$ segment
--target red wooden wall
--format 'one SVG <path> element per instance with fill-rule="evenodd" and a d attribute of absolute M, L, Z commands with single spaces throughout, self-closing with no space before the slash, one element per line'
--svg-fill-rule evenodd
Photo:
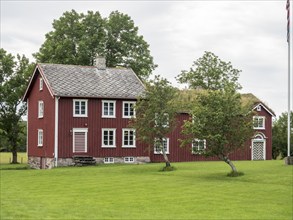
<path fill-rule="evenodd" d="M 58 148 L 59 158 L 66 158 L 71 157 L 74 155 L 83 155 L 81 154 L 90 155 L 96 157 L 115 157 L 138 156 L 148 156 L 149 154 L 144 144 L 142 144 L 136 141 L 136 148 L 122 148 L 122 128 L 128 128 L 129 119 L 122 118 L 122 105 L 124 100 L 116 100 L 116 118 L 102 118 L 102 99 L 88 99 L 88 117 L 73 117 L 73 98 L 60 98 L 59 103 L 59 141 Z M 73 142 L 72 129 L 75 128 L 88 128 L 88 153 L 73 153 Z M 102 148 L 102 128 L 116 128 L 116 148 Z M 103 99 L 107 101 L 111 99 Z M 133 101 L 132 99 L 127 101 Z"/>
<path fill-rule="evenodd" d="M 28 100 L 28 156 L 45 157 L 49 157 L 53 158 L 54 148 L 54 131 L 55 109 L 55 103 L 54 99 L 51 95 L 44 81 L 43 90 L 39 91 L 39 81 L 41 77 L 37 69 L 37 71 L 31 85 L 31 89 Z M 38 101 L 42 101 L 44 102 L 44 118 L 38 118 Z M 38 129 L 43 129 L 43 147 L 38 147 Z"/>

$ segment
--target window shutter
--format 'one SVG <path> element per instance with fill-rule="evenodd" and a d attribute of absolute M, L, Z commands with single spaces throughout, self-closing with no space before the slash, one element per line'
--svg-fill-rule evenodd
<path fill-rule="evenodd" d="M 75 132 L 74 142 L 75 144 L 74 148 L 75 146 L 74 152 L 86 152 L 86 132 Z"/>

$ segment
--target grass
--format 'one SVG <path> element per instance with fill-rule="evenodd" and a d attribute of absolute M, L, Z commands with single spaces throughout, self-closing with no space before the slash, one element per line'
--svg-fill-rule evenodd
<path fill-rule="evenodd" d="M 236 161 L 235 166 L 246 174 L 235 178 L 226 177 L 230 169 L 224 162 L 209 162 L 173 163 L 177 170 L 170 172 L 159 172 L 165 164 L 127 165 L 101 165 L 90 167 L 77 167 L 57 168 L 49 170 L 6 170 L 11 166 L 20 167 L 25 165 L 1 165 L 1 204 L 0 219 L 112 219 L 271 219 L 292 219 L 292 166 L 286 166 L 283 161 Z"/>
<path fill-rule="evenodd" d="M 1 152 L 0 155 L 0 164 L 6 164 L 11 163 L 12 159 L 12 153 L 10 152 Z M 18 163 L 22 163 L 26 164 L 27 162 L 27 153 L 25 152 L 18 152 L 17 155 L 17 159 Z"/>

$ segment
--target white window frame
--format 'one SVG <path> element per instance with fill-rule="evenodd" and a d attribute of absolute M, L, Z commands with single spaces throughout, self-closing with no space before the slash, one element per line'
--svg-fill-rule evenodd
<path fill-rule="evenodd" d="M 167 154 L 171 153 L 169 151 L 169 138 L 164 138 L 164 142 L 166 142 L 166 154 Z M 156 150 L 156 146 L 154 146 L 154 154 L 163 154 L 163 152 L 162 151 L 158 151 Z"/>
<path fill-rule="evenodd" d="M 136 136 L 135 134 L 136 130 L 134 129 L 122 129 L 122 147 L 125 148 L 135 148 L 136 146 Z M 133 145 L 125 145 L 125 137 L 124 132 L 127 132 L 125 131 L 130 132 L 132 131 L 133 133 Z M 129 141 L 129 135 L 128 136 L 128 143 Z M 127 133 L 129 134 L 131 133 Z"/>
<path fill-rule="evenodd" d="M 116 161 L 115 160 L 113 157 L 105 157 L 104 159 L 104 163 L 107 164 L 112 164 Z"/>
<path fill-rule="evenodd" d="M 164 113 L 163 115 L 168 117 L 167 118 L 166 124 L 164 124 L 161 126 L 166 128 L 169 127 L 169 114 L 168 113 Z M 155 113 L 155 125 L 157 128 L 157 121 L 158 113 Z"/>
<path fill-rule="evenodd" d="M 116 148 L 116 129 L 114 128 L 102 128 L 102 147 L 105 148 Z M 105 145 L 104 142 L 104 131 L 113 131 L 113 145 Z"/>
<path fill-rule="evenodd" d="M 38 118 L 43 118 L 44 116 L 44 103 L 41 99 L 39 102 L 38 100 Z"/>
<path fill-rule="evenodd" d="M 86 99 L 73 99 L 73 117 L 88 117 L 88 100 Z M 85 102 L 85 113 L 83 114 L 81 114 L 81 102 Z M 75 111 L 75 107 L 77 102 L 79 102 L 79 113 L 76 113 Z"/>
<path fill-rule="evenodd" d="M 135 101 L 123 101 L 123 118 L 135 118 L 136 116 L 135 108 L 134 107 L 136 103 Z M 130 115 L 130 108 L 129 110 L 131 103 L 133 106 L 133 115 Z M 128 106 L 128 115 L 126 115 L 125 108 L 126 103 Z"/>
<path fill-rule="evenodd" d="M 116 118 L 116 101 L 114 100 L 102 100 L 102 117 L 105 118 Z M 113 115 L 109 115 L 109 110 L 110 108 L 108 104 L 108 114 L 105 114 L 104 107 L 105 103 L 111 104 L 109 103 L 113 104 Z"/>
<path fill-rule="evenodd" d="M 40 78 L 39 81 L 39 90 L 42 91 L 43 89 L 43 78 Z"/>
<path fill-rule="evenodd" d="M 43 129 L 38 129 L 38 145 L 36 146 L 41 147 L 43 147 L 43 139 L 44 141 Z"/>
<path fill-rule="evenodd" d="M 73 128 L 72 131 L 73 143 L 72 148 L 73 146 L 73 153 L 87 153 L 88 145 L 87 147 L 88 143 L 88 128 Z M 84 132 L 85 134 L 85 151 L 83 152 L 76 152 L 75 149 L 75 133 L 77 132 Z"/>
<path fill-rule="evenodd" d="M 265 121 L 266 117 L 264 116 L 253 116 L 253 128 L 257 130 L 264 130 L 265 128 Z M 257 120 L 258 120 L 261 119 L 263 120 L 262 126 L 260 127 L 255 127 L 254 121 Z"/>
<path fill-rule="evenodd" d="M 194 141 L 192 141 L 192 154 L 201 154 L 199 147 L 194 145 L 195 143 L 193 142 L 199 142 L 203 141 L 204 143 L 204 148 L 201 150 L 205 150 L 206 148 L 206 140 L 205 139 L 201 140 L 203 139 L 194 139 Z M 196 147 L 198 151 L 195 151 L 194 148 Z"/>
<path fill-rule="evenodd" d="M 124 157 L 124 163 L 134 163 L 135 162 L 135 158 L 133 157 Z"/>

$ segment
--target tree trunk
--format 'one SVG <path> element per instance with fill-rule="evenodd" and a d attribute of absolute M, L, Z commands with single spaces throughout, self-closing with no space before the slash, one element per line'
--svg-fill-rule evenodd
<path fill-rule="evenodd" d="M 10 163 L 14 164 L 17 164 L 18 163 L 17 160 L 17 151 L 13 149 L 12 152 L 12 162 Z"/>
<path fill-rule="evenodd" d="M 164 150 L 163 140 L 162 139 L 160 140 L 161 144 L 160 142 L 162 149 L 163 155 L 166 165 L 166 167 L 170 167 L 171 165 L 171 164 L 166 153 L 165 148 Z"/>
<path fill-rule="evenodd" d="M 224 159 L 224 160 L 231 168 L 233 172 L 237 173 L 237 170 L 235 166 L 229 158 L 225 156 Z"/>

